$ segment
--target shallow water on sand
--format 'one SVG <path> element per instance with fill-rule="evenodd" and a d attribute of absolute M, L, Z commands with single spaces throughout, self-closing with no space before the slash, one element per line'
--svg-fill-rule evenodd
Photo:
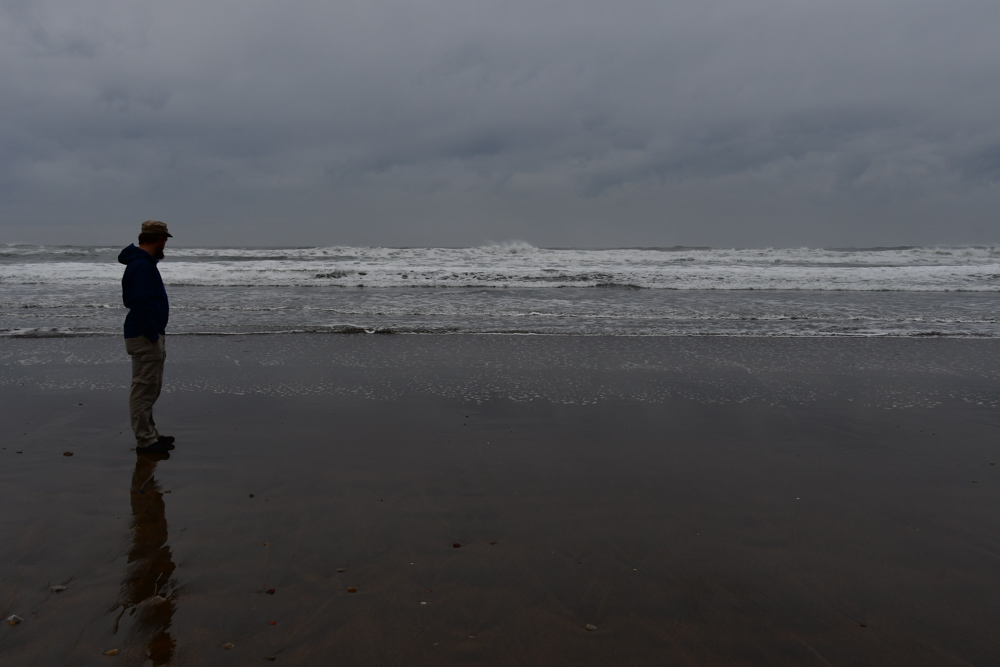
<path fill-rule="evenodd" d="M 997 395 L 998 351 L 990 340 L 829 340 L 649 339 L 287 336 L 170 339 L 166 387 L 156 420 L 179 439 L 171 457 L 157 460 L 131 454 L 124 387 L 129 367 L 119 341 L 105 339 L 7 340 L 0 343 L 1 504 L 1 611 L 26 619 L 0 633 L 4 664 L 90 664 L 113 648 L 130 664 L 246 664 L 272 657 L 285 664 L 764 664 L 986 664 L 1000 649 L 992 629 L 1000 618 L 1000 580 L 993 557 L 1000 547 Z"/>

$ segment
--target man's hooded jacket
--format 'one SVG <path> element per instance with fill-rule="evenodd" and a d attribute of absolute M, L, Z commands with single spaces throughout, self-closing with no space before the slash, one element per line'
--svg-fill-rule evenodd
<path fill-rule="evenodd" d="M 117 260 L 126 266 L 122 280 L 123 303 L 129 310 L 124 323 L 124 338 L 144 336 L 155 342 L 165 331 L 169 314 L 169 306 L 166 292 L 156 264 L 157 260 L 146 251 L 132 244 L 123 250 Z"/>

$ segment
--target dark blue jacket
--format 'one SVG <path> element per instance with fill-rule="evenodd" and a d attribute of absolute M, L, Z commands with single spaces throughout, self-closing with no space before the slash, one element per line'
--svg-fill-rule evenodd
<path fill-rule="evenodd" d="M 160 275 L 156 265 L 158 260 L 144 250 L 132 244 L 123 250 L 118 257 L 119 262 L 126 265 L 122 280 L 123 303 L 129 310 L 124 323 L 124 338 L 130 338 L 142 335 L 155 342 L 165 331 L 169 314 L 169 306 L 166 292 Z"/>

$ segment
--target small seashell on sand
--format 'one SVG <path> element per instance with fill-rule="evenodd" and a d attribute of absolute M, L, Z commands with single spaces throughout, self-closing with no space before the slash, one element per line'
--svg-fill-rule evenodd
<path fill-rule="evenodd" d="M 587 631 L 595 631 L 598 629 L 596 625 L 591 624 L 587 624 L 584 626 Z"/>
<path fill-rule="evenodd" d="M 120 653 L 120 649 L 116 648 L 115 649 L 111 649 L 103 652 L 103 655 L 108 656 L 116 656 Z"/>
<path fill-rule="evenodd" d="M 222 646 L 226 650 L 230 650 L 234 648 L 235 648 L 235 644 L 231 643 L 227 643 Z"/>
<path fill-rule="evenodd" d="M 8 624 L 12 626 L 19 624 L 24 620 L 20 617 L 12 614 L 5 619 Z"/>

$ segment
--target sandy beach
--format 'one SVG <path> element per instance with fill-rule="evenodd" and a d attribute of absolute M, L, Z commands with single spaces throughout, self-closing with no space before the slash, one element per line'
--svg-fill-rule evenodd
<path fill-rule="evenodd" d="M 128 360 L 120 340 L 110 337 L 0 340 L 0 612 L 24 619 L 0 630 L 0 661 L 5 665 L 208 664 L 373 665 L 986 665 L 1000 654 L 995 628 L 1000 619 L 1000 341 L 967 339 L 791 339 L 472 336 L 282 335 L 169 337 L 165 392 L 157 406 L 157 423 L 178 442 L 170 457 L 136 457 L 127 421 Z"/>

